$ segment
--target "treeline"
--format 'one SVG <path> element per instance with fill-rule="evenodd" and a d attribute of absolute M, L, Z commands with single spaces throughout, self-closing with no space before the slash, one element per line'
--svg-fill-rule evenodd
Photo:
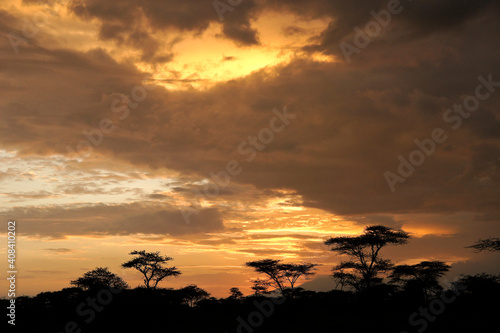
<path fill-rule="evenodd" d="M 472 276 L 462 276 L 442 286 L 439 281 L 450 268 L 446 263 L 438 261 L 425 261 L 412 265 L 396 265 L 381 255 L 385 246 L 400 246 L 406 244 L 410 237 L 408 233 L 383 226 L 368 226 L 360 236 L 331 238 L 325 241 L 332 251 L 347 258 L 333 268 L 332 277 L 336 283 L 336 289 L 329 292 L 314 292 L 295 287 L 300 278 L 314 276 L 317 263 L 285 263 L 279 260 L 267 259 L 248 262 L 244 265 L 260 275 L 252 281 L 254 294 L 245 297 L 237 287 L 230 288 L 228 298 L 217 299 L 196 285 L 190 285 L 176 290 L 157 287 L 162 280 L 182 274 L 178 267 L 166 265 L 173 259 L 155 252 L 131 251 L 132 259 L 122 264 L 122 268 L 135 269 L 143 275 L 143 285 L 132 290 L 122 278 L 100 266 L 71 281 L 73 287 L 54 292 L 43 292 L 34 297 L 17 297 L 16 302 L 16 332 L 91 333 L 108 332 L 236 332 L 240 333 L 269 332 L 454 332 L 490 331 L 496 327 L 495 319 L 499 312 L 500 276 L 482 273 Z M 469 247 L 477 251 L 498 251 L 500 241 L 496 237 L 480 241 Z M 9 300 L 0 300 L 0 305 L 5 309 L 9 304 Z"/>
<path fill-rule="evenodd" d="M 375 288 L 370 291 L 359 292 L 335 290 L 328 292 L 314 292 L 296 288 L 293 297 L 252 296 L 244 297 L 232 295 L 218 300 L 212 297 L 193 298 L 185 287 L 177 290 L 159 288 L 155 289 L 140 288 L 95 292 L 74 287 L 55 292 L 45 292 L 33 297 L 19 297 L 16 302 L 17 314 L 15 332 L 89 333 L 114 332 L 215 332 L 219 333 L 288 332 L 421 332 L 488 332 L 496 330 L 499 310 L 500 284 L 497 276 L 483 275 L 462 277 L 444 290 L 435 298 L 425 301 L 406 291 L 395 291 L 391 293 Z M 2 299 L 0 306 L 5 309 L 8 302 Z"/>

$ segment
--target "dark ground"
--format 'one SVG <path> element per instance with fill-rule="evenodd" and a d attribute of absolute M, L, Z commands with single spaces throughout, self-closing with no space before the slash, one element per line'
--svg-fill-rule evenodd
<path fill-rule="evenodd" d="M 274 299 L 263 297 L 252 297 L 241 299 L 208 299 L 199 301 L 196 307 L 186 306 L 184 296 L 177 290 L 163 289 L 151 290 L 143 289 L 123 290 L 116 294 L 106 291 L 83 291 L 77 288 L 68 288 L 61 291 L 42 293 L 34 297 L 19 297 L 16 302 L 16 326 L 7 325 L 8 316 L 3 315 L 2 332 L 52 333 L 151 332 L 215 332 L 219 333 L 300 332 L 385 332 L 420 332 L 498 332 L 500 312 L 500 283 L 487 286 L 473 286 L 463 290 L 456 289 L 441 293 L 435 299 L 424 300 L 407 292 L 388 292 L 384 290 L 356 294 L 340 291 L 321 293 L 302 291 L 292 298 Z M 9 302 L 3 299 L 0 303 L 5 312 Z M 440 300 L 441 295 L 447 302 Z"/>

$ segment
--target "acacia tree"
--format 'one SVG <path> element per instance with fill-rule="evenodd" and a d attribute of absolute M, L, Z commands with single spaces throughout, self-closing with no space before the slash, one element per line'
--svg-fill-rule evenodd
<path fill-rule="evenodd" d="M 336 289 L 340 284 L 340 290 L 343 290 L 344 286 L 355 286 L 357 283 L 357 279 L 355 275 L 351 273 L 346 273 L 342 271 L 337 271 L 332 274 L 332 278 L 333 276 L 335 283 L 336 281 Z"/>
<path fill-rule="evenodd" d="M 306 277 L 316 274 L 313 271 L 318 264 L 307 263 L 297 264 L 293 264 L 287 263 L 279 265 L 279 268 L 284 271 L 284 277 L 289 283 L 292 290 L 293 291 L 296 281 L 301 277 Z"/>
<path fill-rule="evenodd" d="M 480 240 L 473 245 L 471 246 L 466 247 L 468 248 L 472 248 L 476 250 L 476 252 L 488 251 L 489 252 L 495 252 L 500 251 L 500 239 L 498 238 L 489 238 L 484 240 Z"/>
<path fill-rule="evenodd" d="M 380 252 L 382 248 L 388 245 L 401 245 L 407 243 L 409 236 L 406 232 L 379 225 L 365 227 L 364 234 L 359 236 L 349 237 L 337 237 L 331 238 L 325 241 L 325 245 L 331 246 L 331 251 L 344 255 L 348 255 L 350 259 L 339 263 L 333 270 L 333 278 L 343 286 L 345 284 L 352 286 L 357 290 L 369 289 L 373 286 L 382 282 L 382 278 L 378 278 L 378 274 L 389 270 L 392 266 L 390 260 L 386 260 L 381 257 Z"/>
<path fill-rule="evenodd" d="M 430 296 L 433 296 L 443 289 L 437 281 L 452 267 L 441 261 L 423 261 L 414 265 L 400 265 L 393 267 L 392 272 L 389 276 L 392 282 L 402 284 L 404 289 L 408 291 L 413 290 L 419 292 L 425 300 L 428 300 Z"/>
<path fill-rule="evenodd" d="M 254 284 L 251 288 L 253 291 L 254 289 L 255 296 L 260 296 L 268 292 L 268 289 L 271 283 L 267 280 L 261 279 L 255 279 L 252 281 Z"/>
<path fill-rule="evenodd" d="M 168 277 L 181 275 L 181 272 L 175 267 L 164 267 L 163 265 L 174 258 L 160 255 L 159 252 L 147 252 L 142 250 L 140 251 L 136 251 L 130 252 L 130 255 L 137 255 L 136 257 L 129 261 L 122 264 L 122 268 L 134 268 L 143 274 L 145 287 L 149 289 L 156 289 L 159 282 Z"/>
<path fill-rule="evenodd" d="M 195 285 L 189 285 L 179 290 L 181 293 L 183 301 L 186 304 L 190 307 L 195 307 L 199 301 L 206 299 L 210 297 L 209 293 L 203 289 Z"/>
<path fill-rule="evenodd" d="M 279 260 L 267 259 L 247 262 L 245 265 L 254 269 L 258 273 L 266 274 L 268 278 L 268 284 L 273 286 L 280 290 L 283 295 L 286 289 L 286 283 L 288 283 L 293 294 L 293 292 L 296 281 L 302 276 L 307 277 L 316 273 L 314 271 L 317 264 L 307 263 L 297 264 L 287 263 L 283 263 Z"/>
<path fill-rule="evenodd" d="M 81 277 L 77 279 L 70 282 L 73 285 L 84 290 L 91 290 L 107 288 L 125 289 L 129 287 L 125 281 L 115 274 L 109 271 L 107 267 L 98 267 L 93 270 L 87 272 Z"/>
<path fill-rule="evenodd" d="M 230 294 L 229 298 L 236 300 L 239 299 L 243 298 L 243 294 L 240 290 L 240 289 L 236 287 L 232 287 L 231 289 L 230 287 Z"/>

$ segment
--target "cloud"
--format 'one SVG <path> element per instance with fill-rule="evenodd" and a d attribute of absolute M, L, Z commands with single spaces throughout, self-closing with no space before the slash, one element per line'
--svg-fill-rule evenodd
<path fill-rule="evenodd" d="M 104 40 L 112 40 L 119 44 L 125 44 L 142 51 L 142 61 L 167 63 L 173 59 L 172 52 L 164 56 L 159 55 L 161 40 L 165 37 L 178 38 L 178 34 L 189 33 L 198 35 L 207 30 L 209 26 L 220 22 L 218 15 L 211 1 L 195 0 L 181 3 L 172 0 L 162 1 L 149 0 L 138 2 L 130 0 L 122 1 L 118 4 L 104 2 L 97 0 L 72 0 L 68 5 L 68 9 L 80 18 L 87 21 L 96 20 L 99 24 L 99 36 Z M 222 33 L 224 37 L 234 41 L 238 45 L 244 46 L 255 45 L 259 43 L 256 30 L 251 27 L 250 19 L 256 5 L 254 1 L 246 1 L 237 7 L 237 12 L 232 15 L 227 15 L 222 24 Z"/>
<path fill-rule="evenodd" d="M 500 234 L 500 186 L 500 91 L 498 87 L 456 131 L 443 120 L 443 113 L 475 92 L 479 74 L 500 82 L 498 2 L 489 0 L 467 1 L 403 1 L 404 10 L 347 64 L 338 43 L 354 41 L 354 27 L 363 28 L 372 18 L 370 11 L 381 11 L 389 1 L 340 1 L 244 1 L 220 21 L 211 1 L 130 1 L 70 0 L 67 13 L 58 5 L 47 24 L 16 53 L 7 37 L 0 42 L 0 72 L 0 135 L 2 203 L 6 204 L 0 215 L 17 220 L 21 234 L 38 249 L 38 239 L 59 240 L 76 235 L 96 252 L 79 260 L 118 260 L 121 246 L 148 245 L 172 253 L 187 270 L 199 273 L 199 253 L 204 253 L 208 269 L 242 270 L 241 285 L 248 285 L 251 271 L 237 266 L 246 261 L 265 256 L 322 263 L 325 272 L 342 258 L 329 251 L 322 242 L 330 236 L 360 234 L 364 225 L 381 224 L 410 231 L 413 236 L 407 246 L 383 248 L 383 256 L 398 263 L 440 259 L 453 264 L 455 270 L 469 272 L 498 267 L 498 257 L 482 257 L 465 248 L 479 239 Z M 392 193 L 383 177 L 385 171 L 398 172 L 399 156 L 406 158 L 418 147 L 414 141 L 429 138 L 434 128 L 443 128 L 448 138 Z M 255 148 L 255 158 L 237 147 L 266 134 L 276 111 L 283 112 L 284 105 L 295 117 L 262 148 Z M 24 22 L 38 7 L 0 12 L 0 32 L 21 34 Z M 75 260 L 71 244 L 42 249 L 43 259 Z M 191 284 L 210 277 L 211 285 L 227 293 L 230 276 L 185 274 Z M 237 161 L 243 171 L 218 188 L 216 195 L 202 194 L 224 179 L 228 161 Z M 199 203 L 204 207 L 186 224 L 178 208 Z M 103 246 L 117 251 L 104 257 L 93 245 L 103 237 L 110 237 Z M 93 147 L 89 157 L 78 156 L 82 142 Z M 114 129 L 104 134 L 100 123 L 105 119 L 111 121 Z M 123 109 L 129 103 L 127 116 L 116 110 L 117 103 Z M 110 236 L 130 237 L 126 245 Z M 139 102 L 131 98 L 147 86 Z"/>
<path fill-rule="evenodd" d="M 153 213 L 147 213 L 131 217 L 117 223 L 109 232 L 119 234 L 144 233 L 161 234 L 167 234 L 174 236 L 193 234 L 207 232 L 211 232 L 222 231 L 224 228 L 221 215 L 216 209 L 211 208 L 201 209 L 198 213 L 190 218 L 190 222 L 188 225 L 178 210 L 160 210 Z"/>
<path fill-rule="evenodd" d="M 241 2 L 233 11 L 233 12 L 226 16 L 223 22 L 222 32 L 225 37 L 234 41 L 238 46 L 246 46 L 259 45 L 260 41 L 258 35 L 258 31 L 252 27 L 251 20 L 256 18 L 258 6 L 255 0 Z"/>
<path fill-rule="evenodd" d="M 223 56 L 222 59 L 222 61 L 232 61 L 238 59 L 234 56 Z"/>
<path fill-rule="evenodd" d="M 293 25 L 283 28 L 283 34 L 288 37 L 290 36 L 303 34 L 307 31 L 305 29 L 297 26 L 291 26 Z"/>
<path fill-rule="evenodd" d="M 74 249 L 64 248 L 48 248 L 43 250 L 51 252 L 58 254 L 63 254 L 75 252 L 75 250 Z"/>
<path fill-rule="evenodd" d="M 39 274 L 43 274 L 58 275 L 64 272 L 65 271 L 49 270 L 26 270 L 27 273 L 33 273 L 36 275 L 32 276 L 24 277 L 26 278 L 37 278 Z"/>
<path fill-rule="evenodd" d="M 392 51 L 397 50 L 397 44 L 403 44 L 433 35 L 438 35 L 443 32 L 449 32 L 453 34 L 464 28 L 468 21 L 478 16 L 492 11 L 498 13 L 500 8 L 495 0 L 470 1 L 464 0 L 459 1 L 447 0 L 438 1 L 426 0 L 417 2 L 401 1 L 396 2 L 398 14 L 392 14 L 389 23 L 386 27 L 381 27 L 382 31 L 373 38 L 380 48 L 385 47 L 390 47 Z M 371 11 L 378 13 L 383 10 L 387 10 L 389 1 L 384 0 L 372 1 L 363 1 L 351 4 L 339 1 L 330 1 L 327 5 L 317 1 L 310 2 L 308 11 L 310 15 L 331 17 L 331 21 L 327 28 L 315 38 L 316 42 L 305 49 L 339 55 L 342 59 L 343 55 L 339 46 L 342 41 L 352 44 L 355 36 L 354 27 L 364 30 L 367 23 L 375 20 Z M 292 8 L 293 12 L 298 13 L 298 7 L 287 5 L 296 1 L 285 1 L 276 5 L 285 8 Z"/>
<path fill-rule="evenodd" d="M 55 195 L 47 191 L 42 190 L 42 191 L 33 192 L 19 193 L 9 193 L 8 196 L 13 198 L 30 199 L 49 198 L 57 197 Z"/>
<path fill-rule="evenodd" d="M 229 23 L 224 24 L 223 29 L 223 35 L 235 41 L 238 45 L 245 46 L 257 45 L 260 43 L 258 37 L 256 30 L 252 29 L 249 22 L 235 22 Z"/>
<path fill-rule="evenodd" d="M 160 206 L 149 206 L 135 203 L 117 205 L 95 204 L 67 207 L 60 206 L 15 208 L 2 212 L 9 216 L 16 216 L 16 221 L 23 226 L 23 235 L 30 237 L 37 237 L 57 239 L 65 238 L 69 236 L 99 236 L 151 234 L 167 237 L 172 236 L 181 236 L 200 233 L 220 231 L 224 230 L 221 214 L 215 209 L 209 208 L 200 210 L 197 215 L 191 215 L 190 224 L 186 224 L 179 210 L 173 207 L 167 208 Z M 61 249 L 50 249 L 54 251 Z"/>
<path fill-rule="evenodd" d="M 246 249 L 237 250 L 237 252 L 241 252 L 243 253 L 250 254 L 261 257 L 268 257 L 266 258 L 272 257 L 276 258 L 277 257 L 294 255 L 298 257 L 312 257 L 316 256 L 317 252 L 305 251 L 301 248 L 293 250 L 283 249 L 279 248 L 275 249 L 270 248 L 262 249 L 248 248 Z"/>
<path fill-rule="evenodd" d="M 0 110 L 2 147 L 28 155 L 68 154 L 66 146 L 74 147 L 87 138 L 81 132 L 96 129 L 103 118 L 110 118 L 116 127 L 93 150 L 97 156 L 135 167 L 173 170 L 183 176 L 199 180 L 224 170 L 229 159 L 238 161 L 244 171 L 231 179 L 231 184 L 246 184 L 263 191 L 287 189 L 300 196 L 304 205 L 344 215 L 375 215 L 408 214 L 417 212 L 444 213 L 463 211 L 499 214 L 499 207 L 493 199 L 499 196 L 499 141 L 495 131 L 499 120 L 500 93 L 496 92 L 455 132 L 442 120 L 443 112 L 474 92 L 478 76 L 492 74 L 493 80 L 500 80 L 497 43 L 499 32 L 491 1 L 459 2 L 449 14 L 445 10 L 449 2 L 423 1 L 405 11 L 395 19 L 388 32 L 394 35 L 399 27 L 410 37 L 375 43 L 365 50 L 350 64 L 315 61 L 298 55 L 288 63 L 263 69 L 245 77 L 217 84 L 205 90 L 170 90 L 160 87 L 147 92 L 147 96 L 123 120 L 111 110 L 111 104 L 142 84 L 147 75 L 129 63 L 116 62 L 103 48 L 84 52 L 27 46 L 17 55 L 12 52 L 8 40 L 2 40 L 0 61 L 11 65 L 1 68 L 0 84 L 5 87 Z M 212 5 L 205 1 L 163 10 L 170 2 L 122 2 L 116 5 L 98 1 L 84 0 L 71 2 L 71 9 L 82 19 L 96 18 L 104 25 L 118 24 L 106 38 L 120 39 L 121 30 L 128 34 L 174 28 L 180 31 L 202 31 L 218 16 L 204 11 Z M 236 7 L 232 16 L 241 15 L 250 22 L 260 11 L 284 8 L 297 16 L 314 18 L 331 16 L 337 20 L 313 42 L 317 51 L 332 52 L 337 42 L 352 32 L 352 27 L 369 19 L 371 9 L 383 6 L 386 2 L 366 2 L 361 5 L 342 2 L 313 2 L 299 15 L 302 4 L 295 0 L 272 5 L 265 1 L 263 7 Z M 385 171 L 397 172 L 399 155 L 406 157 L 417 148 L 413 140 L 428 138 L 435 127 L 443 128 L 449 138 L 392 194 L 383 176 Z M 248 163 L 248 154 L 238 154 L 238 146 L 270 125 L 274 108 L 282 109 L 284 105 L 297 117 Z M 175 220 L 168 228 L 159 222 L 171 217 L 170 208 L 163 212 L 159 209 L 142 217 L 153 232 L 181 234 L 188 231 Z M 204 185 L 178 184 L 177 192 L 192 193 L 194 189 L 203 190 Z M 218 228 L 217 215 L 208 215 L 208 231 Z M 234 187 L 221 188 L 220 199 L 230 198 Z M 423 9 L 437 8 L 427 26 Z M 137 232 L 131 219 L 121 221 L 127 225 L 126 232 Z M 228 26 L 235 19 L 227 18 Z"/>

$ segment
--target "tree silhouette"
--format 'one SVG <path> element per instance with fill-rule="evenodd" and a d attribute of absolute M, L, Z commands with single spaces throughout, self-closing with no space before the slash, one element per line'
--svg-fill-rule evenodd
<path fill-rule="evenodd" d="M 243 297 L 243 293 L 241 292 L 239 288 L 235 287 L 231 288 L 230 289 L 230 294 L 229 298 L 230 298 L 235 300 L 240 299 Z"/>
<path fill-rule="evenodd" d="M 84 290 L 91 290 L 107 288 L 111 287 L 118 289 L 124 289 L 128 288 L 127 283 L 117 275 L 109 271 L 107 267 L 98 267 L 93 270 L 87 272 L 83 275 L 84 276 L 70 282 L 73 285 Z"/>
<path fill-rule="evenodd" d="M 343 290 L 344 286 L 353 286 L 357 285 L 358 281 L 358 279 L 355 274 L 350 273 L 346 273 L 342 271 L 337 271 L 332 274 L 333 279 L 336 283 L 336 289 L 339 285 L 341 286 L 340 290 Z"/>
<path fill-rule="evenodd" d="M 285 283 L 289 282 L 291 291 L 293 292 L 294 286 L 297 280 L 302 276 L 306 277 L 315 274 L 314 270 L 317 264 L 307 263 L 298 264 L 286 263 L 281 263 L 280 260 L 265 259 L 247 262 L 245 265 L 254 269 L 258 273 L 267 274 L 269 285 L 273 285 L 284 294 L 286 289 Z"/>
<path fill-rule="evenodd" d="M 480 273 L 473 275 L 461 275 L 460 279 L 451 284 L 457 289 L 464 290 L 469 293 L 482 293 L 487 294 L 496 291 L 500 290 L 500 275 L 496 275 L 485 273 Z"/>
<path fill-rule="evenodd" d="M 318 264 L 307 263 L 297 264 L 293 264 L 287 263 L 279 265 L 279 268 L 284 271 L 284 275 L 285 279 L 289 282 L 292 292 L 293 292 L 295 285 L 296 281 L 302 276 L 306 277 L 316 274 L 313 271 Z"/>
<path fill-rule="evenodd" d="M 466 247 L 468 248 L 472 248 L 476 250 L 476 252 L 480 252 L 485 251 L 493 252 L 500 251 L 500 239 L 498 238 L 489 238 L 484 240 L 480 240 L 473 245 L 471 246 Z"/>
<path fill-rule="evenodd" d="M 342 285 L 347 284 L 358 290 L 368 289 L 374 285 L 379 283 L 383 280 L 377 276 L 379 273 L 388 271 L 392 266 L 390 260 L 383 260 L 380 255 L 380 250 L 387 245 L 401 245 L 407 243 L 409 236 L 406 232 L 379 225 L 366 227 L 363 234 L 359 236 L 349 237 L 337 237 L 331 238 L 325 241 L 325 245 L 331 246 L 331 251 L 350 256 L 350 260 L 340 262 L 337 266 L 333 268 L 333 278 Z"/>
<path fill-rule="evenodd" d="M 151 289 L 149 288 L 155 289 L 160 281 L 167 277 L 180 275 L 182 273 L 175 267 L 164 267 L 163 264 L 174 259 L 170 257 L 160 255 L 159 252 L 146 252 L 142 250 L 140 251 L 135 251 L 128 253 L 131 255 L 138 255 L 135 258 L 122 264 L 122 268 L 133 268 L 144 274 L 144 283 L 146 288 Z"/>
<path fill-rule="evenodd" d="M 451 267 L 443 262 L 439 261 L 423 261 L 414 265 L 399 265 L 394 267 L 389 277 L 393 283 L 400 283 L 406 291 L 416 291 L 422 295 L 425 300 L 426 300 L 443 290 L 438 281 Z"/>
<path fill-rule="evenodd" d="M 206 299 L 210 297 L 210 294 L 206 291 L 202 289 L 195 285 L 189 285 L 179 290 L 182 296 L 183 302 L 189 306 L 191 307 L 195 307 L 200 300 Z"/>
<path fill-rule="evenodd" d="M 268 280 L 260 279 L 256 279 L 252 281 L 254 284 L 251 288 L 253 291 L 254 289 L 255 296 L 260 296 L 268 292 L 268 289 L 271 284 Z"/>

